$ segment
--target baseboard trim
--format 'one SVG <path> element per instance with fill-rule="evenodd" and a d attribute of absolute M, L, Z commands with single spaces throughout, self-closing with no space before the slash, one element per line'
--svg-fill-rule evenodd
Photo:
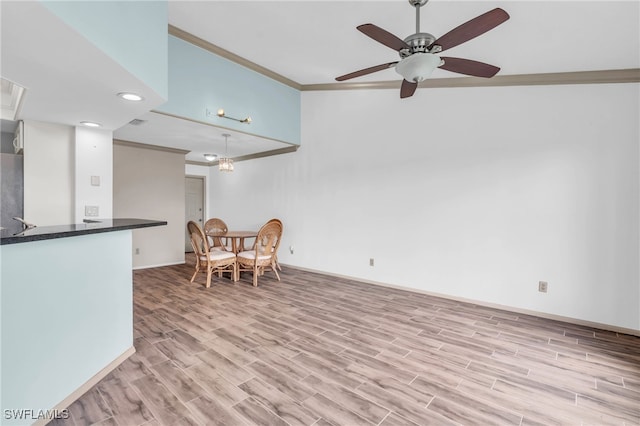
<path fill-rule="evenodd" d="M 131 269 L 135 270 L 148 269 L 161 267 L 178 265 L 187 263 L 183 259 L 183 261 L 164 263 L 160 264 L 148 265 L 136 266 Z"/>
<path fill-rule="evenodd" d="M 470 299 L 418 289 L 397 285 L 328 272 L 281 263 L 281 265 L 294 269 L 326 275 L 374 285 L 384 287 L 392 288 L 446 299 L 496 309 L 548 319 L 565 322 L 571 324 L 585 326 L 618 333 L 640 337 L 640 330 L 631 329 L 608 324 L 601 323 L 584 320 L 515 307 Z"/>
<path fill-rule="evenodd" d="M 59 412 L 67 408 L 116 368 L 128 358 L 136 352 L 135 347 L 133 345 L 93 376 L 86 382 L 68 396 L 51 410 L 53 412 Z M 32 426 L 43 426 L 50 422 L 52 419 L 41 419 L 32 424 Z"/>

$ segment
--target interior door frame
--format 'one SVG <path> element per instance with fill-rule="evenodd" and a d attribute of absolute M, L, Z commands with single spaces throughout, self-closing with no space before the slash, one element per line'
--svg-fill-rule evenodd
<path fill-rule="evenodd" d="M 203 208 L 202 213 L 202 219 L 201 226 L 204 227 L 207 215 L 208 208 L 207 207 L 207 199 L 206 194 L 207 192 L 206 187 L 207 181 L 207 177 L 203 175 L 199 175 L 185 174 L 185 179 L 189 178 L 192 179 L 197 179 L 202 180 L 202 204 Z M 186 212 L 186 202 L 185 204 L 185 214 Z M 185 223 L 185 230 L 186 228 L 186 221 Z"/>

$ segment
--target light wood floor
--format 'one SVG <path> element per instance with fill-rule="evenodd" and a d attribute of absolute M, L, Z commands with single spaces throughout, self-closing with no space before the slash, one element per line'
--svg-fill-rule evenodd
<path fill-rule="evenodd" d="M 285 268 L 278 283 L 269 272 L 260 278 L 258 288 L 252 287 L 249 272 L 237 284 L 215 277 L 209 290 L 204 288 L 204 274 L 191 285 L 192 264 L 134 271 L 134 339 L 137 352 L 69 408 L 71 416 L 67 421 L 55 420 L 51 425 L 228 425 L 453 425 L 640 425 L 640 338 L 358 282 Z"/>

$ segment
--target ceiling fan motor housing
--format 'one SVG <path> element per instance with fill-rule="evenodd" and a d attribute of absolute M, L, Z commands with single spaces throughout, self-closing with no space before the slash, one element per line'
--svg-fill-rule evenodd
<path fill-rule="evenodd" d="M 428 48 L 435 42 L 436 38 L 432 34 L 426 33 L 416 33 L 411 35 L 404 39 L 405 43 L 410 46 L 410 49 L 402 49 L 399 51 L 401 58 L 405 58 L 415 53 L 429 53 L 430 51 Z"/>

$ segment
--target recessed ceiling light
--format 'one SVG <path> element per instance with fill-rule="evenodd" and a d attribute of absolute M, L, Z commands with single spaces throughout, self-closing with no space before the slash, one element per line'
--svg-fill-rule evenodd
<path fill-rule="evenodd" d="M 81 124 L 88 127 L 101 127 L 102 125 L 98 123 L 89 121 L 83 121 L 79 124 Z"/>
<path fill-rule="evenodd" d="M 217 155 L 215 154 L 204 154 L 205 159 L 208 161 L 213 161 L 217 159 Z"/>
<path fill-rule="evenodd" d="M 129 101 L 133 101 L 137 102 L 138 101 L 142 101 L 144 98 L 142 96 L 135 93 L 127 92 L 122 92 L 117 94 L 117 96 Z"/>

